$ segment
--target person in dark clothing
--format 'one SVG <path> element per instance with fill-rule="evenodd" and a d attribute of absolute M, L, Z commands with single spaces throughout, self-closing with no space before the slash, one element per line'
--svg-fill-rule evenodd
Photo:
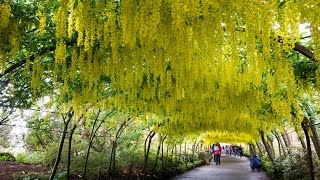
<path fill-rule="evenodd" d="M 262 166 L 262 162 L 259 156 L 255 154 L 253 154 L 250 159 L 250 166 L 253 172 L 255 168 L 256 169 L 258 170 L 256 171 L 260 171 L 260 170 Z"/>
<path fill-rule="evenodd" d="M 241 146 L 237 149 L 237 153 L 240 157 L 241 159 L 243 155 L 243 150 Z"/>

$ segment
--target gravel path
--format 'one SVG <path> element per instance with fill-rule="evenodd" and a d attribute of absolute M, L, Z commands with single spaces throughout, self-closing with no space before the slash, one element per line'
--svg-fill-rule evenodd
<path fill-rule="evenodd" d="M 216 165 L 212 160 L 209 165 L 202 166 L 194 169 L 178 176 L 170 179 L 171 180 L 272 180 L 264 173 L 266 172 L 252 172 L 250 167 L 249 164 L 249 159 L 245 157 L 240 158 L 238 157 L 222 155 L 221 160 L 221 165 Z"/>

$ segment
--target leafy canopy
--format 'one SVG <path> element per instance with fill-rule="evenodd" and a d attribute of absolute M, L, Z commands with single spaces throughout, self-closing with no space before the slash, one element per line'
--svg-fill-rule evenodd
<path fill-rule="evenodd" d="M 309 24 L 314 46 L 315 59 L 319 59 L 320 37 L 320 6 L 316 0 L 269 0 L 245 0 L 240 2 L 225 0 L 155 0 L 151 1 L 143 0 L 122 1 L 118 0 L 74 0 L 44 1 L 25 1 L 37 4 L 32 12 L 36 21 L 31 18 L 29 26 L 21 26 L 23 17 L 13 13 L 14 2 L 0 1 L 0 52 L 3 72 L 10 66 L 8 59 L 19 59 L 17 54 L 22 46 L 19 42 L 20 37 L 26 36 L 27 30 L 36 28 L 37 37 L 50 37 L 46 47 L 38 47 L 48 51 L 48 53 L 35 53 L 43 51 L 31 51 L 38 56 L 30 56 L 27 52 L 23 54 L 32 74 L 32 85 L 37 92 L 41 91 L 41 81 L 47 78 L 51 79 L 54 87 L 62 96 L 70 99 L 74 108 L 80 113 L 83 105 L 89 103 L 101 108 L 112 105 L 137 115 L 152 113 L 164 118 L 159 123 L 165 122 L 164 129 L 171 133 L 184 133 L 220 131 L 215 137 L 228 133 L 243 134 L 244 141 L 257 136 L 258 128 L 271 129 L 284 118 L 291 119 L 291 107 L 298 107 L 295 97 L 299 92 L 291 59 L 287 55 L 300 39 L 299 26 L 304 23 Z M 104 97 L 102 92 L 111 87 L 115 93 L 106 103 L 101 103 Z M 49 55 L 53 48 L 55 57 Z M 28 62 L 28 57 L 32 57 L 32 62 Z"/>

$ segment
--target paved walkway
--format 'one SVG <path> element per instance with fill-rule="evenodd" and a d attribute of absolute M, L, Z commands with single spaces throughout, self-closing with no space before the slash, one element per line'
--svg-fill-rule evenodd
<path fill-rule="evenodd" d="M 209 165 L 205 165 L 194 169 L 171 179 L 172 180 L 272 180 L 264 173 L 266 172 L 252 172 L 250 167 L 249 164 L 249 159 L 245 157 L 240 158 L 238 157 L 222 155 L 221 160 L 221 165 L 216 165 L 212 160 Z"/>

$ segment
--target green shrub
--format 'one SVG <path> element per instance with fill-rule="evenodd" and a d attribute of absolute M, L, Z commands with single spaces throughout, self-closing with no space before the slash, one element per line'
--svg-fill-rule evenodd
<path fill-rule="evenodd" d="M 277 159 L 274 160 L 273 165 L 273 172 L 272 177 L 274 177 L 278 179 L 283 179 L 284 171 L 285 166 L 286 166 L 281 160 L 277 158 Z"/>
<path fill-rule="evenodd" d="M 130 149 L 132 148 L 121 148 L 121 147 L 117 149 L 117 155 L 116 157 L 118 162 L 117 163 L 117 167 L 127 167 L 131 165 L 133 163 L 135 167 L 143 167 L 144 160 L 143 156 L 143 152 L 144 153 L 142 148 Z M 149 158 L 149 164 L 152 165 L 156 162 L 152 161 L 155 160 L 154 152 L 150 151 Z M 159 160 L 160 158 L 158 159 L 158 163 L 160 162 Z M 129 157 L 131 158 L 128 158 Z"/>
<path fill-rule="evenodd" d="M 44 161 L 45 153 L 43 152 L 33 152 L 32 154 L 27 157 L 27 161 L 31 163 L 37 163 L 35 164 L 44 163 L 42 164 L 46 163 Z"/>
<path fill-rule="evenodd" d="M 202 160 L 205 160 L 206 156 L 206 153 L 204 152 L 199 152 L 198 154 L 198 158 Z"/>
<path fill-rule="evenodd" d="M 274 179 L 283 179 L 288 180 L 295 179 L 299 180 L 308 179 L 309 177 L 309 170 L 306 155 L 303 151 L 297 151 L 293 153 L 288 155 L 285 159 L 275 159 L 273 163 L 269 161 L 266 157 L 263 157 L 263 167 L 266 172 Z M 314 168 L 314 173 L 315 171 L 318 178 L 319 174 L 318 168 L 319 170 L 319 162 L 316 157 L 313 158 Z"/>
<path fill-rule="evenodd" d="M 195 167 L 196 167 L 200 166 L 204 164 L 202 160 L 196 160 L 193 162 Z"/>
<path fill-rule="evenodd" d="M 188 169 L 186 164 L 184 163 L 180 164 L 179 163 L 178 170 L 179 168 L 181 172 L 186 172 Z"/>
<path fill-rule="evenodd" d="M 55 175 L 54 180 L 67 180 L 67 172 L 65 171 L 63 172 L 62 172 L 58 174 Z"/>
<path fill-rule="evenodd" d="M 111 153 L 101 152 L 97 152 L 93 150 L 91 150 L 88 161 L 87 168 L 87 172 L 86 172 L 88 180 L 89 179 L 93 179 L 103 172 L 106 172 L 107 169 L 109 164 L 109 160 L 110 156 L 108 155 Z M 81 155 L 83 156 L 74 156 L 72 160 L 71 169 L 71 174 L 75 174 L 82 175 L 84 169 L 85 161 L 85 154 Z M 64 166 L 66 166 L 66 163 L 64 163 Z"/>
<path fill-rule="evenodd" d="M 17 173 L 13 175 L 14 179 L 15 180 L 48 180 L 49 178 L 49 176 L 41 173 L 31 172 L 27 174 L 25 174 Z"/>
<path fill-rule="evenodd" d="M 45 165 L 52 166 L 54 165 L 56 157 L 57 151 L 59 144 L 56 142 L 54 142 L 49 144 L 46 151 L 44 155 L 44 159 L 43 159 L 45 163 Z M 65 156 L 64 152 L 62 155 L 62 161 Z"/>
<path fill-rule="evenodd" d="M 100 173 L 105 173 L 109 165 L 110 155 L 110 151 L 97 152 L 93 147 L 90 151 L 89 159 L 87 166 L 87 171 L 86 175 L 88 179 L 96 179 Z M 84 170 L 85 160 L 87 148 L 87 144 L 83 143 L 74 143 L 72 147 L 72 152 L 70 172 L 72 176 L 78 176 L 78 175 L 82 176 Z M 57 155 L 58 143 L 50 143 L 47 150 L 44 154 L 39 154 L 37 155 L 39 159 L 49 166 L 53 166 Z M 68 147 L 65 143 L 62 153 L 58 171 L 63 173 L 67 168 L 67 159 Z M 120 162 L 116 158 L 116 163 Z"/>
<path fill-rule="evenodd" d="M 0 161 L 6 161 L 15 162 L 16 160 L 16 159 L 12 154 L 8 153 L 0 153 Z"/>
<path fill-rule="evenodd" d="M 315 157 L 314 158 L 314 169 L 315 175 L 316 177 L 320 177 L 320 161 L 317 156 Z"/>
<path fill-rule="evenodd" d="M 187 169 L 191 169 L 195 167 L 193 163 L 189 162 L 187 162 Z"/>
<path fill-rule="evenodd" d="M 306 159 L 303 156 L 303 154 L 291 154 L 293 155 L 289 155 L 282 161 L 284 169 L 283 174 L 284 179 L 302 179 L 308 175 L 308 167 Z"/>
<path fill-rule="evenodd" d="M 29 160 L 28 159 L 26 154 L 18 154 L 16 158 L 16 161 L 21 163 L 25 163 Z"/>

